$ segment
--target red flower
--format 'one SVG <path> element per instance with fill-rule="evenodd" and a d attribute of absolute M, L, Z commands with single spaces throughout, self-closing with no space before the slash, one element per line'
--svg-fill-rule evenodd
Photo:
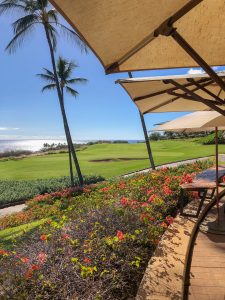
<path fill-rule="evenodd" d="M 120 241 L 124 239 L 124 235 L 122 231 L 117 231 L 117 236 Z"/>
<path fill-rule="evenodd" d="M 45 241 L 47 240 L 47 235 L 41 235 L 40 238 L 40 240 Z"/>
<path fill-rule="evenodd" d="M 166 195 L 171 195 L 172 193 L 172 192 L 168 187 L 164 186 L 163 189 Z"/>
<path fill-rule="evenodd" d="M 40 270 L 40 266 L 38 265 L 32 265 L 31 268 L 33 270 Z"/>
<path fill-rule="evenodd" d="M 29 259 L 25 257 L 26 258 L 21 258 L 21 261 L 24 263 L 28 263 L 29 261 Z"/>
<path fill-rule="evenodd" d="M 161 227 L 166 229 L 168 226 L 165 222 L 162 222 L 160 225 Z"/>
<path fill-rule="evenodd" d="M 84 258 L 84 260 L 83 261 L 88 264 L 92 263 L 90 262 L 92 261 L 88 258 Z"/>
<path fill-rule="evenodd" d="M 47 257 L 47 254 L 43 252 L 41 252 L 38 254 L 38 258 L 41 264 L 42 262 L 42 265 L 45 261 Z"/>
<path fill-rule="evenodd" d="M 174 219 L 173 217 L 169 216 L 167 216 L 166 219 L 167 223 L 170 225 L 173 223 Z"/>
<path fill-rule="evenodd" d="M 129 203 L 129 199 L 125 197 L 122 197 L 120 201 L 121 204 L 124 205 L 128 205 Z"/>
<path fill-rule="evenodd" d="M 33 271 L 31 269 L 27 270 L 27 272 L 25 274 L 25 278 L 27 279 L 31 279 L 33 275 Z"/>
<path fill-rule="evenodd" d="M 142 203 L 141 206 L 144 207 L 149 207 L 149 204 L 145 202 L 146 203 Z"/>
<path fill-rule="evenodd" d="M 102 192 L 106 192 L 110 190 L 110 187 L 105 187 L 101 189 Z"/>
<path fill-rule="evenodd" d="M 0 249 L 0 255 L 7 255 L 10 254 L 6 251 L 2 249 Z"/>
<path fill-rule="evenodd" d="M 154 192 L 154 190 L 152 188 L 151 190 L 147 190 L 146 195 L 147 193 L 147 197 L 148 196 Z"/>

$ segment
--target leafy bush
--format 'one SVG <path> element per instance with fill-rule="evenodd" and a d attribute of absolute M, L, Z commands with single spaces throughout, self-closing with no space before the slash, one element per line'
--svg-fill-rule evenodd
<path fill-rule="evenodd" d="M 76 196 L 71 198 L 71 191 L 37 197 L 29 203 L 28 210 L 32 211 L 36 207 L 54 206 L 59 200 L 62 204 L 70 199 L 70 203 L 64 211 L 52 220 L 50 219 L 36 231 L 24 236 L 12 251 L 0 250 L 0 294 L 3 299 L 81 299 L 100 300 L 133 299 L 136 293 L 147 264 L 165 230 L 173 222 L 173 218 L 176 214 L 178 205 L 179 185 L 183 182 L 191 182 L 196 172 L 208 167 L 211 163 L 207 162 L 202 162 L 173 169 L 166 168 L 146 174 L 141 174 L 124 179 L 86 187 L 81 191 L 75 190 Z"/>
<path fill-rule="evenodd" d="M 208 145 L 215 144 L 215 133 L 212 133 L 208 135 L 199 139 L 198 138 L 198 142 L 204 145 Z M 218 144 L 225 144 L 225 140 L 224 133 L 223 131 L 218 131 Z"/>
<path fill-rule="evenodd" d="M 40 194 L 49 193 L 67 188 L 69 188 L 71 185 L 70 177 L 62 177 L 58 178 L 40 179 L 27 181 L 5 180 L 0 180 L 0 205 L 20 201 L 26 200 Z M 103 176 L 85 176 L 84 179 L 85 184 L 89 184 L 104 180 Z M 78 185 L 78 180 L 79 179 L 75 178 L 75 186 Z"/>

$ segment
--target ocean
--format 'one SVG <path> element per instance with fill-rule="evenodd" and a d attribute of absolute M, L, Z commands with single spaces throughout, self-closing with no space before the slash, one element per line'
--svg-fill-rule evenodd
<path fill-rule="evenodd" d="M 66 143 L 66 140 L 58 139 L 53 140 L 43 139 L 27 139 L 23 140 L 0 140 L 0 153 L 6 152 L 7 151 L 26 150 L 31 151 L 33 152 L 38 151 L 42 148 L 44 143 L 53 144 L 51 143 L 59 144 L 57 143 L 62 143 L 62 144 Z M 85 144 L 90 141 L 85 140 L 85 141 L 80 140 L 78 141 L 74 141 L 74 143 L 81 144 Z M 142 141 L 136 140 L 128 140 L 129 143 L 135 143 L 140 142 Z"/>

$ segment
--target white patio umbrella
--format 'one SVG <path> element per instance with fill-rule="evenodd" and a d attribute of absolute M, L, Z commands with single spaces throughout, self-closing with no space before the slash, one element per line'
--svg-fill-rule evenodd
<path fill-rule="evenodd" d="M 225 130 L 225 117 L 217 112 L 213 111 L 198 111 L 178 118 L 174 120 L 165 123 L 154 128 L 153 131 L 162 131 L 185 132 L 190 132 L 211 131 L 215 131 L 216 158 L 216 196 L 217 200 L 218 220 L 219 222 L 219 167 L 218 160 L 219 162 L 218 156 L 219 158 L 218 151 L 218 129 Z M 216 229 L 220 229 L 220 231 L 224 231 L 224 224 Z"/>

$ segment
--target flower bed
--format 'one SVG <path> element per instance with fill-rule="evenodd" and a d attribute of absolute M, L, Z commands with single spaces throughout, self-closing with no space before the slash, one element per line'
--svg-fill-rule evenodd
<path fill-rule="evenodd" d="M 197 172 L 208 167 L 210 162 L 203 162 L 172 169 L 164 169 L 146 174 L 137 175 L 129 178 L 88 187 L 78 191 L 65 191 L 61 194 L 54 194 L 37 197 L 28 203 L 28 211 L 37 208 L 55 206 L 58 202 L 65 203 L 64 209 L 54 219 L 50 219 L 36 231 L 24 237 L 12 251 L 0 250 L 0 260 L 1 264 L 0 277 L 0 295 L 8 299 L 126 299 L 134 297 L 148 262 L 166 228 L 171 224 L 177 212 L 179 191 L 179 183 L 184 182 L 190 182 Z"/>

